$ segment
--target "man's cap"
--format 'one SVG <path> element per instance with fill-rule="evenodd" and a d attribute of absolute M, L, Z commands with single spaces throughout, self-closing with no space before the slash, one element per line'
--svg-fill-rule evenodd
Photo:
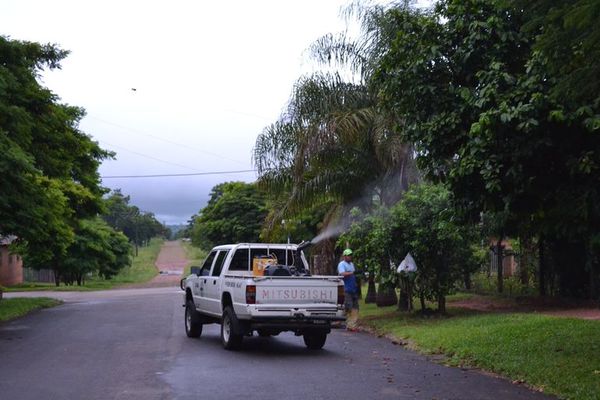
<path fill-rule="evenodd" d="M 352 254 L 353 253 L 351 249 L 345 249 L 343 252 L 343 256 L 351 256 Z"/>

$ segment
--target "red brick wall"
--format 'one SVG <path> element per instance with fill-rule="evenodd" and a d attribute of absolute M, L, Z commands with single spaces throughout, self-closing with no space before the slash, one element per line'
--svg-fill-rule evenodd
<path fill-rule="evenodd" d="M 23 281 L 23 266 L 21 257 L 15 254 L 10 254 L 7 246 L 0 246 L 0 285 L 5 286 L 9 286 L 22 283 Z"/>

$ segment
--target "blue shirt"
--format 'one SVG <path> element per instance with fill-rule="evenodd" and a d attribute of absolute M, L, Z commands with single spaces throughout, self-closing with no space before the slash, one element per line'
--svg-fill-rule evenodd
<path fill-rule="evenodd" d="M 357 287 L 356 278 L 354 274 L 344 277 L 344 283 L 345 291 L 349 293 L 353 293 L 357 292 L 358 288 Z M 355 273 L 355 268 L 353 262 L 347 262 L 344 260 L 338 264 L 338 272 L 340 275 L 345 272 L 350 272 Z"/>

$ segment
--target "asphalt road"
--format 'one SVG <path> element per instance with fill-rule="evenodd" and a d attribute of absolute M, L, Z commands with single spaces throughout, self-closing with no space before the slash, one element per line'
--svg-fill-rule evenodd
<path fill-rule="evenodd" d="M 181 292 L 174 288 L 155 288 L 88 293 L 63 293 L 55 294 L 68 302 L 58 307 L 40 311 L 18 320 L 0 325 L 0 396 L 1 400 L 107 399 L 339 399 L 551 399 L 546 396 L 480 372 L 442 366 L 390 342 L 364 333 L 353 334 L 338 330 L 331 333 L 323 351 L 313 352 L 306 349 L 301 338 L 286 333 L 273 338 L 247 337 L 240 352 L 225 351 L 220 345 L 218 324 L 205 326 L 201 339 L 188 339 L 184 332 Z"/>

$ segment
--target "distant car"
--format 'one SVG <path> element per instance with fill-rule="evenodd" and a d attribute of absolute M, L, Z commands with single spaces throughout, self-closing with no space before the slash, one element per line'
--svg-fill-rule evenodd
<path fill-rule="evenodd" d="M 276 335 L 285 331 L 292 331 L 298 336 L 303 336 L 305 345 L 310 349 L 321 349 L 324 345 L 333 321 L 343 321 L 344 288 L 342 280 L 336 276 L 311 276 L 304 254 L 295 244 L 233 244 L 214 247 L 201 267 L 192 267 L 192 274 L 181 281 L 181 287 L 185 292 L 185 328 L 188 338 L 201 336 L 203 324 L 221 323 L 221 340 L 225 349 L 238 349 L 245 335 L 252 335 L 255 330 L 260 336 Z"/>

